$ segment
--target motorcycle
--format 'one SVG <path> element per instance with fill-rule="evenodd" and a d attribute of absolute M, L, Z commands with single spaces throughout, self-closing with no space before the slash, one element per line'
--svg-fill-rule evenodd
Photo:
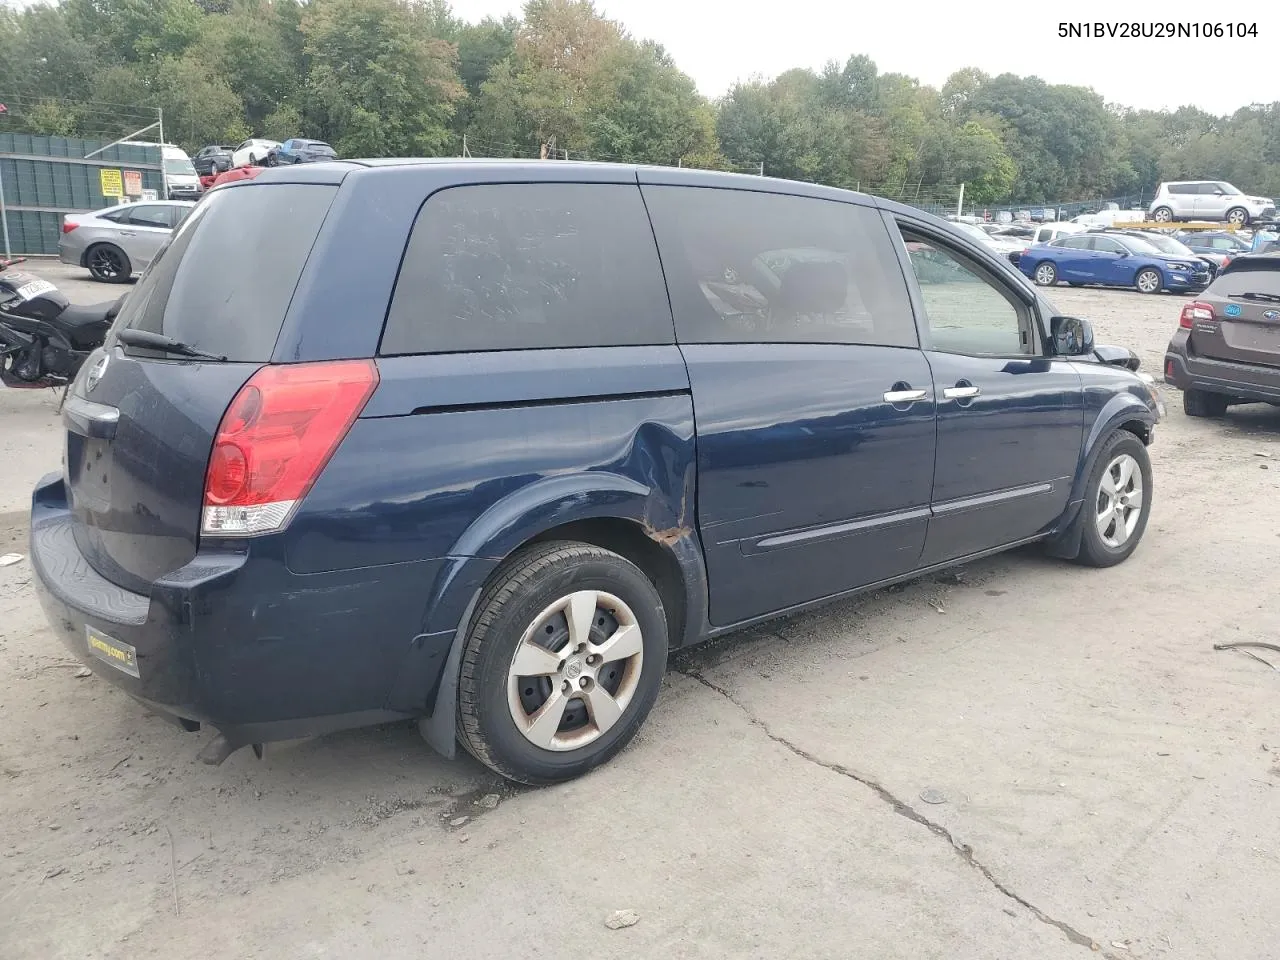
<path fill-rule="evenodd" d="M 85 306 L 72 305 L 53 283 L 10 269 L 26 259 L 18 258 L 10 261 L 0 260 L 0 382 L 11 388 L 42 388 L 70 384 L 87 357 L 102 344 L 124 300 L 124 295 L 114 301 Z"/>

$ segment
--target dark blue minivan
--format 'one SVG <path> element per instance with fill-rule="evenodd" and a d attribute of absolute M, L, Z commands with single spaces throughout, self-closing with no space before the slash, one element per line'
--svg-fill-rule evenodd
<path fill-rule="evenodd" d="M 1153 488 L 1147 450 L 1162 406 L 1130 350 L 1095 345 L 1087 321 L 1059 316 L 1014 269 L 937 218 L 864 195 L 783 181 L 682 170 L 548 162 L 368 161 L 293 166 L 213 190 L 188 217 L 130 294 L 106 343 L 85 365 L 65 400 L 65 463 L 34 491 L 30 548 L 43 605 L 56 632 L 98 674 L 187 728 L 216 730 L 202 757 L 215 763 L 240 746 L 413 717 L 432 746 L 451 756 L 458 742 L 501 775 L 530 784 L 565 780 L 604 762 L 630 741 L 657 698 L 668 652 L 761 619 L 1036 540 L 1055 555 L 1102 567 L 1126 559 L 1144 533 Z"/>

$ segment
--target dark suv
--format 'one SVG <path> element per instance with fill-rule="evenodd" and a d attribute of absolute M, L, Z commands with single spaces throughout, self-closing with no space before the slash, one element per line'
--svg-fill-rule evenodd
<path fill-rule="evenodd" d="M 1178 326 L 1165 353 L 1165 381 L 1183 391 L 1184 413 L 1194 417 L 1221 417 L 1232 403 L 1264 402 L 1280 405 L 1280 254 L 1246 254 L 1236 257 L 1207 289 L 1182 308 Z"/>
<path fill-rule="evenodd" d="M 86 363 L 65 404 L 66 462 L 34 491 L 31 555 L 47 617 L 70 648 L 99 674 L 187 727 L 217 730 L 203 757 L 214 763 L 238 746 L 400 718 L 417 718 L 428 741 L 450 756 L 458 742 L 503 776 L 534 784 L 569 779 L 608 759 L 629 741 L 657 698 L 668 651 L 785 612 L 1034 541 L 1095 567 L 1122 562 L 1142 538 L 1152 491 L 1148 451 L 1160 405 L 1128 349 L 1094 347 L 1087 322 L 1059 316 L 1009 265 L 931 215 L 863 195 L 790 182 L 692 171 L 569 163 L 376 161 L 296 165 L 213 190 L 180 227 L 130 295 L 105 346 Z"/>

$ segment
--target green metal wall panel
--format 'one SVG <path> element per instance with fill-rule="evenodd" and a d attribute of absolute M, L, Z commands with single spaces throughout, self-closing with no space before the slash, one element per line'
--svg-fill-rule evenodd
<path fill-rule="evenodd" d="M 87 161 L 85 155 L 101 148 L 103 141 L 0 132 L 0 178 L 3 182 L 6 215 L 11 250 L 16 255 L 56 255 L 63 214 L 92 211 L 114 204 L 116 199 L 104 197 L 101 190 L 101 169 L 140 172 L 144 190 L 162 191 L 161 154 L 158 146 L 116 144 Z"/>

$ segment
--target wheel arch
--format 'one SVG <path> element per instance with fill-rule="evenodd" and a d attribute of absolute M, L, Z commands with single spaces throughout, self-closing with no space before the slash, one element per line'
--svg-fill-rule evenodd
<path fill-rule="evenodd" d="M 92 242 L 85 248 L 81 255 L 80 262 L 80 266 L 87 269 L 89 257 L 93 251 L 103 247 L 109 247 L 118 251 L 124 258 L 127 266 L 132 270 L 132 260 L 124 249 L 118 244 L 108 239 L 101 239 Z"/>
<path fill-rule="evenodd" d="M 598 472 L 545 478 L 510 495 L 490 508 L 459 538 L 446 569 L 439 576 L 425 611 L 424 636 L 452 635 L 439 681 L 428 694 L 427 714 L 418 725 L 430 746 L 449 758 L 456 753 L 457 686 L 462 652 L 481 594 L 506 560 L 528 546 L 558 540 L 583 542 L 608 549 L 635 563 L 654 584 L 663 600 L 671 649 L 696 641 L 706 632 L 707 588 L 701 545 L 692 521 L 692 469 L 679 504 L 668 504 L 655 490 L 625 476 Z"/>
<path fill-rule="evenodd" d="M 1047 543 L 1049 555 L 1065 559 L 1074 559 L 1080 551 L 1080 526 L 1075 521 L 1083 507 L 1084 490 L 1095 466 L 1104 441 L 1118 431 L 1122 430 L 1133 434 L 1145 446 L 1150 444 L 1157 416 L 1133 394 L 1123 393 L 1111 398 L 1093 422 L 1083 444 L 1067 507 L 1059 524 L 1060 532 Z"/>

